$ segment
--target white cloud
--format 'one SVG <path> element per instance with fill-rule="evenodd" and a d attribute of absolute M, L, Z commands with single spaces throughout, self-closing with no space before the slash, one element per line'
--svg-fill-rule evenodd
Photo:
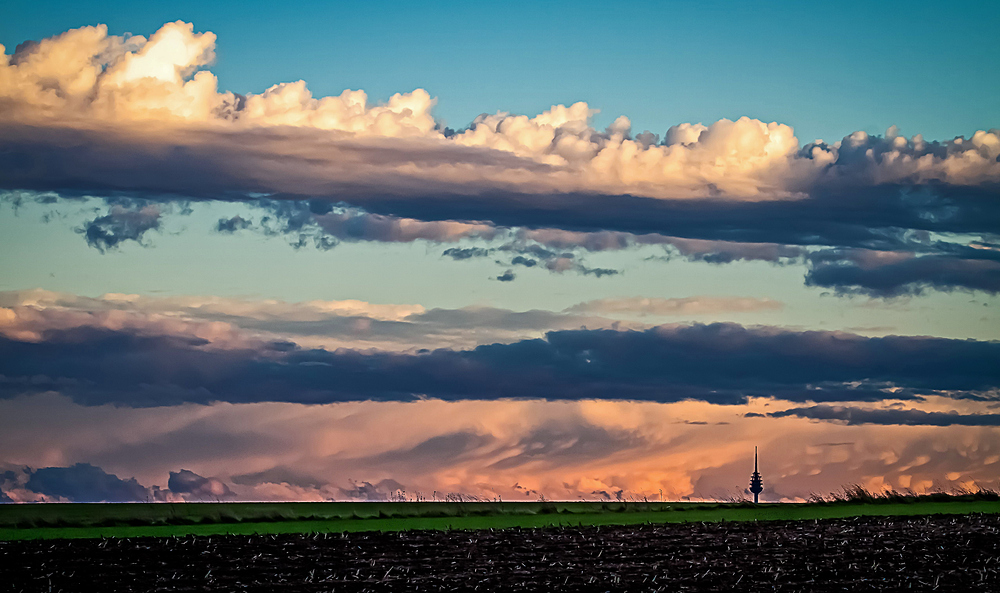
<path fill-rule="evenodd" d="M 648 132 L 632 137 L 629 119 L 623 115 L 604 131 L 593 129 L 589 119 L 598 111 L 584 102 L 555 106 L 533 117 L 504 113 L 479 116 L 468 129 L 447 138 L 431 114 L 436 101 L 423 89 L 392 95 L 387 102 L 371 105 L 364 91 L 348 90 L 337 96 L 314 98 L 303 81 L 278 84 L 260 94 L 219 93 L 217 78 L 205 68 L 214 60 L 215 34 L 195 32 L 191 23 L 168 23 L 150 37 L 109 35 L 104 25 L 72 30 L 0 57 L 0 103 L 7 125 L 26 122 L 51 128 L 84 127 L 100 137 L 117 137 L 119 151 L 134 151 L 136 144 L 156 155 L 169 145 L 218 155 L 214 165 L 254 181 L 254 191 L 325 195 L 346 188 L 391 189 L 400 193 L 516 191 L 526 193 L 591 192 L 665 198 L 795 199 L 824 186 L 943 182 L 965 186 L 1000 182 L 1000 130 L 979 130 L 971 138 L 931 144 L 918 135 L 907 140 L 893 127 L 881 138 L 858 132 L 835 144 L 815 143 L 802 147 L 790 126 L 745 118 L 702 124 L 681 123 L 668 129 L 663 144 L 656 144 Z M 126 174 L 111 167 L 94 174 L 106 177 Z M 90 155 L 76 166 L 98 168 Z"/>

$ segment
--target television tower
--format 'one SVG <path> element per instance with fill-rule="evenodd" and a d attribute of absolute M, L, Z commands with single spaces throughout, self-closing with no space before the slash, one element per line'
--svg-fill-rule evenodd
<path fill-rule="evenodd" d="M 755 445 L 755 464 L 754 471 L 751 477 L 749 490 L 754 494 L 754 502 L 756 505 L 759 501 L 759 495 L 763 490 L 763 485 L 762 478 L 758 470 L 757 455 L 757 448 Z"/>

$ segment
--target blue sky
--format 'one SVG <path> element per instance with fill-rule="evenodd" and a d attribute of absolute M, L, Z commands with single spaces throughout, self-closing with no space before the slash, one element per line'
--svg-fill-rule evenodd
<path fill-rule="evenodd" d="M 613 492 L 716 499 L 739 496 L 755 445 L 767 460 L 765 500 L 798 500 L 848 484 L 922 491 L 998 485 L 1000 380 L 1000 90 L 996 3 L 657 3 L 348 4 L 36 2 L 6 6 L 0 37 L 0 266 L 0 501 L 99 500 L 89 483 L 117 484 L 168 501 L 220 496 L 257 500 L 386 499 L 395 488 L 518 498 L 602 498 Z M 56 492 L 30 479 L 39 467 L 66 482 Z"/>

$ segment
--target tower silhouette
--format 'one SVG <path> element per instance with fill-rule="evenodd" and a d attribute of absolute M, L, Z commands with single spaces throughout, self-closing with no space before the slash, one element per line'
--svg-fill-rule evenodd
<path fill-rule="evenodd" d="M 755 445 L 755 464 L 754 471 L 751 477 L 749 490 L 754 496 L 754 502 L 756 505 L 759 501 L 759 495 L 763 490 L 763 485 L 762 478 L 758 470 L 757 452 L 757 448 Z"/>

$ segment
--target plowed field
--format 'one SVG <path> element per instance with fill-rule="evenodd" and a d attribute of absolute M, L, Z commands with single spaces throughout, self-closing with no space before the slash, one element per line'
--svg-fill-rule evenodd
<path fill-rule="evenodd" d="M 810 521 L 675 524 L 607 527 L 375 533 L 68 540 L 0 542 L 0 588 L 4 591 L 252 591 L 256 592 L 469 591 L 893 591 L 1000 591 L 1000 517 L 992 515 L 891 518 L 879 517 Z"/>

